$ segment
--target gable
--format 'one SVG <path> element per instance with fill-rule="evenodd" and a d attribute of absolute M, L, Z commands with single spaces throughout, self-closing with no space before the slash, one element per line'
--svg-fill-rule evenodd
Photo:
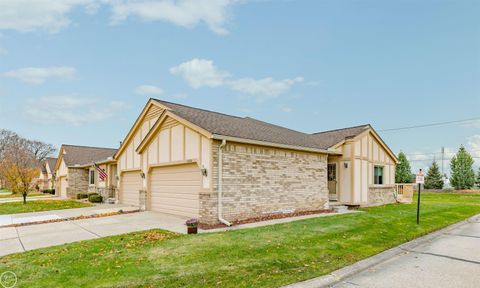
<path fill-rule="evenodd" d="M 123 170 L 140 169 L 141 165 L 141 159 L 140 154 L 136 152 L 139 145 L 148 134 L 151 129 L 165 110 L 165 109 L 149 101 L 127 136 L 121 146 L 115 157 L 119 162 L 119 170 Z"/>

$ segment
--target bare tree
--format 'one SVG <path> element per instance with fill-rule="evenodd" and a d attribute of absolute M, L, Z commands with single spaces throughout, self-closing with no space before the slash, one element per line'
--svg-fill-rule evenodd
<path fill-rule="evenodd" d="M 27 141 L 27 147 L 30 152 L 34 155 L 35 159 L 40 162 L 44 161 L 47 157 L 53 154 L 56 150 L 56 149 L 52 144 L 48 144 L 40 141 L 34 140 L 31 140 Z"/>

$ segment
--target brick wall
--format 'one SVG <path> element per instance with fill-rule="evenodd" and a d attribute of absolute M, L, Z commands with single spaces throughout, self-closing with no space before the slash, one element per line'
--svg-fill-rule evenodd
<path fill-rule="evenodd" d="M 375 206 L 393 203 L 397 202 L 395 200 L 394 194 L 395 190 L 395 185 L 383 185 L 381 186 L 370 186 L 368 192 L 368 202 L 367 206 Z"/>
<path fill-rule="evenodd" d="M 309 153 L 234 143 L 227 144 L 224 148 L 223 159 L 223 200 L 224 218 L 230 221 L 239 220 L 269 214 L 284 213 L 323 209 L 328 209 L 327 164 L 327 156 L 315 153 Z M 215 142 L 212 146 L 213 164 L 213 186 L 212 193 L 201 193 L 200 198 L 200 213 L 203 222 L 210 223 L 217 223 L 218 147 L 221 142 Z"/>
<path fill-rule="evenodd" d="M 71 198 L 75 198 L 76 194 L 81 192 L 84 193 L 88 192 L 88 179 L 89 181 L 88 169 L 78 168 L 69 168 L 68 171 L 68 179 L 67 196 Z"/>

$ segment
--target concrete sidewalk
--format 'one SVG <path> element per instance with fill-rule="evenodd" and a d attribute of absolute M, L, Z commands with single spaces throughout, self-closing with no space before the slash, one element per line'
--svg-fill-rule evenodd
<path fill-rule="evenodd" d="M 446 288 L 454 287 L 471 288 L 479 287 L 480 279 L 480 214 L 467 220 L 386 251 L 374 256 L 333 272 L 327 275 L 287 286 L 291 288 L 324 287 L 349 288 L 359 287 L 378 288 L 401 288 L 405 287 Z"/>
<path fill-rule="evenodd" d="M 0 256 L 41 248 L 59 245 L 78 241 L 87 240 L 128 233 L 153 229 L 162 229 L 172 231 L 179 233 L 186 233 L 185 218 L 166 214 L 147 211 L 149 212 L 142 212 L 104 217 L 52 223 L 6 228 L 0 228 Z"/>
<path fill-rule="evenodd" d="M 0 215 L 0 227 L 15 224 L 21 224 L 51 220 L 73 218 L 71 217 L 88 216 L 98 214 L 116 212 L 122 210 L 125 212 L 138 210 L 138 207 L 131 206 L 127 205 L 105 204 L 98 204 L 91 207 L 68 209 L 43 211 L 39 212 L 25 213 L 12 214 Z"/>

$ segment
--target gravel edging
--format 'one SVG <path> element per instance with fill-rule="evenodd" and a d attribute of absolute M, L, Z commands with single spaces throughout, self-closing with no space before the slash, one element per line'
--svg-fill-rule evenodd
<path fill-rule="evenodd" d="M 480 214 L 476 214 L 476 215 L 441 229 L 402 244 L 365 259 L 359 261 L 351 265 L 341 268 L 326 275 L 296 283 L 291 284 L 281 287 L 284 288 L 317 288 L 330 287 L 355 274 L 359 273 L 399 255 L 406 253 L 410 250 L 435 239 L 452 230 L 464 225 L 476 217 L 480 216 Z"/>

